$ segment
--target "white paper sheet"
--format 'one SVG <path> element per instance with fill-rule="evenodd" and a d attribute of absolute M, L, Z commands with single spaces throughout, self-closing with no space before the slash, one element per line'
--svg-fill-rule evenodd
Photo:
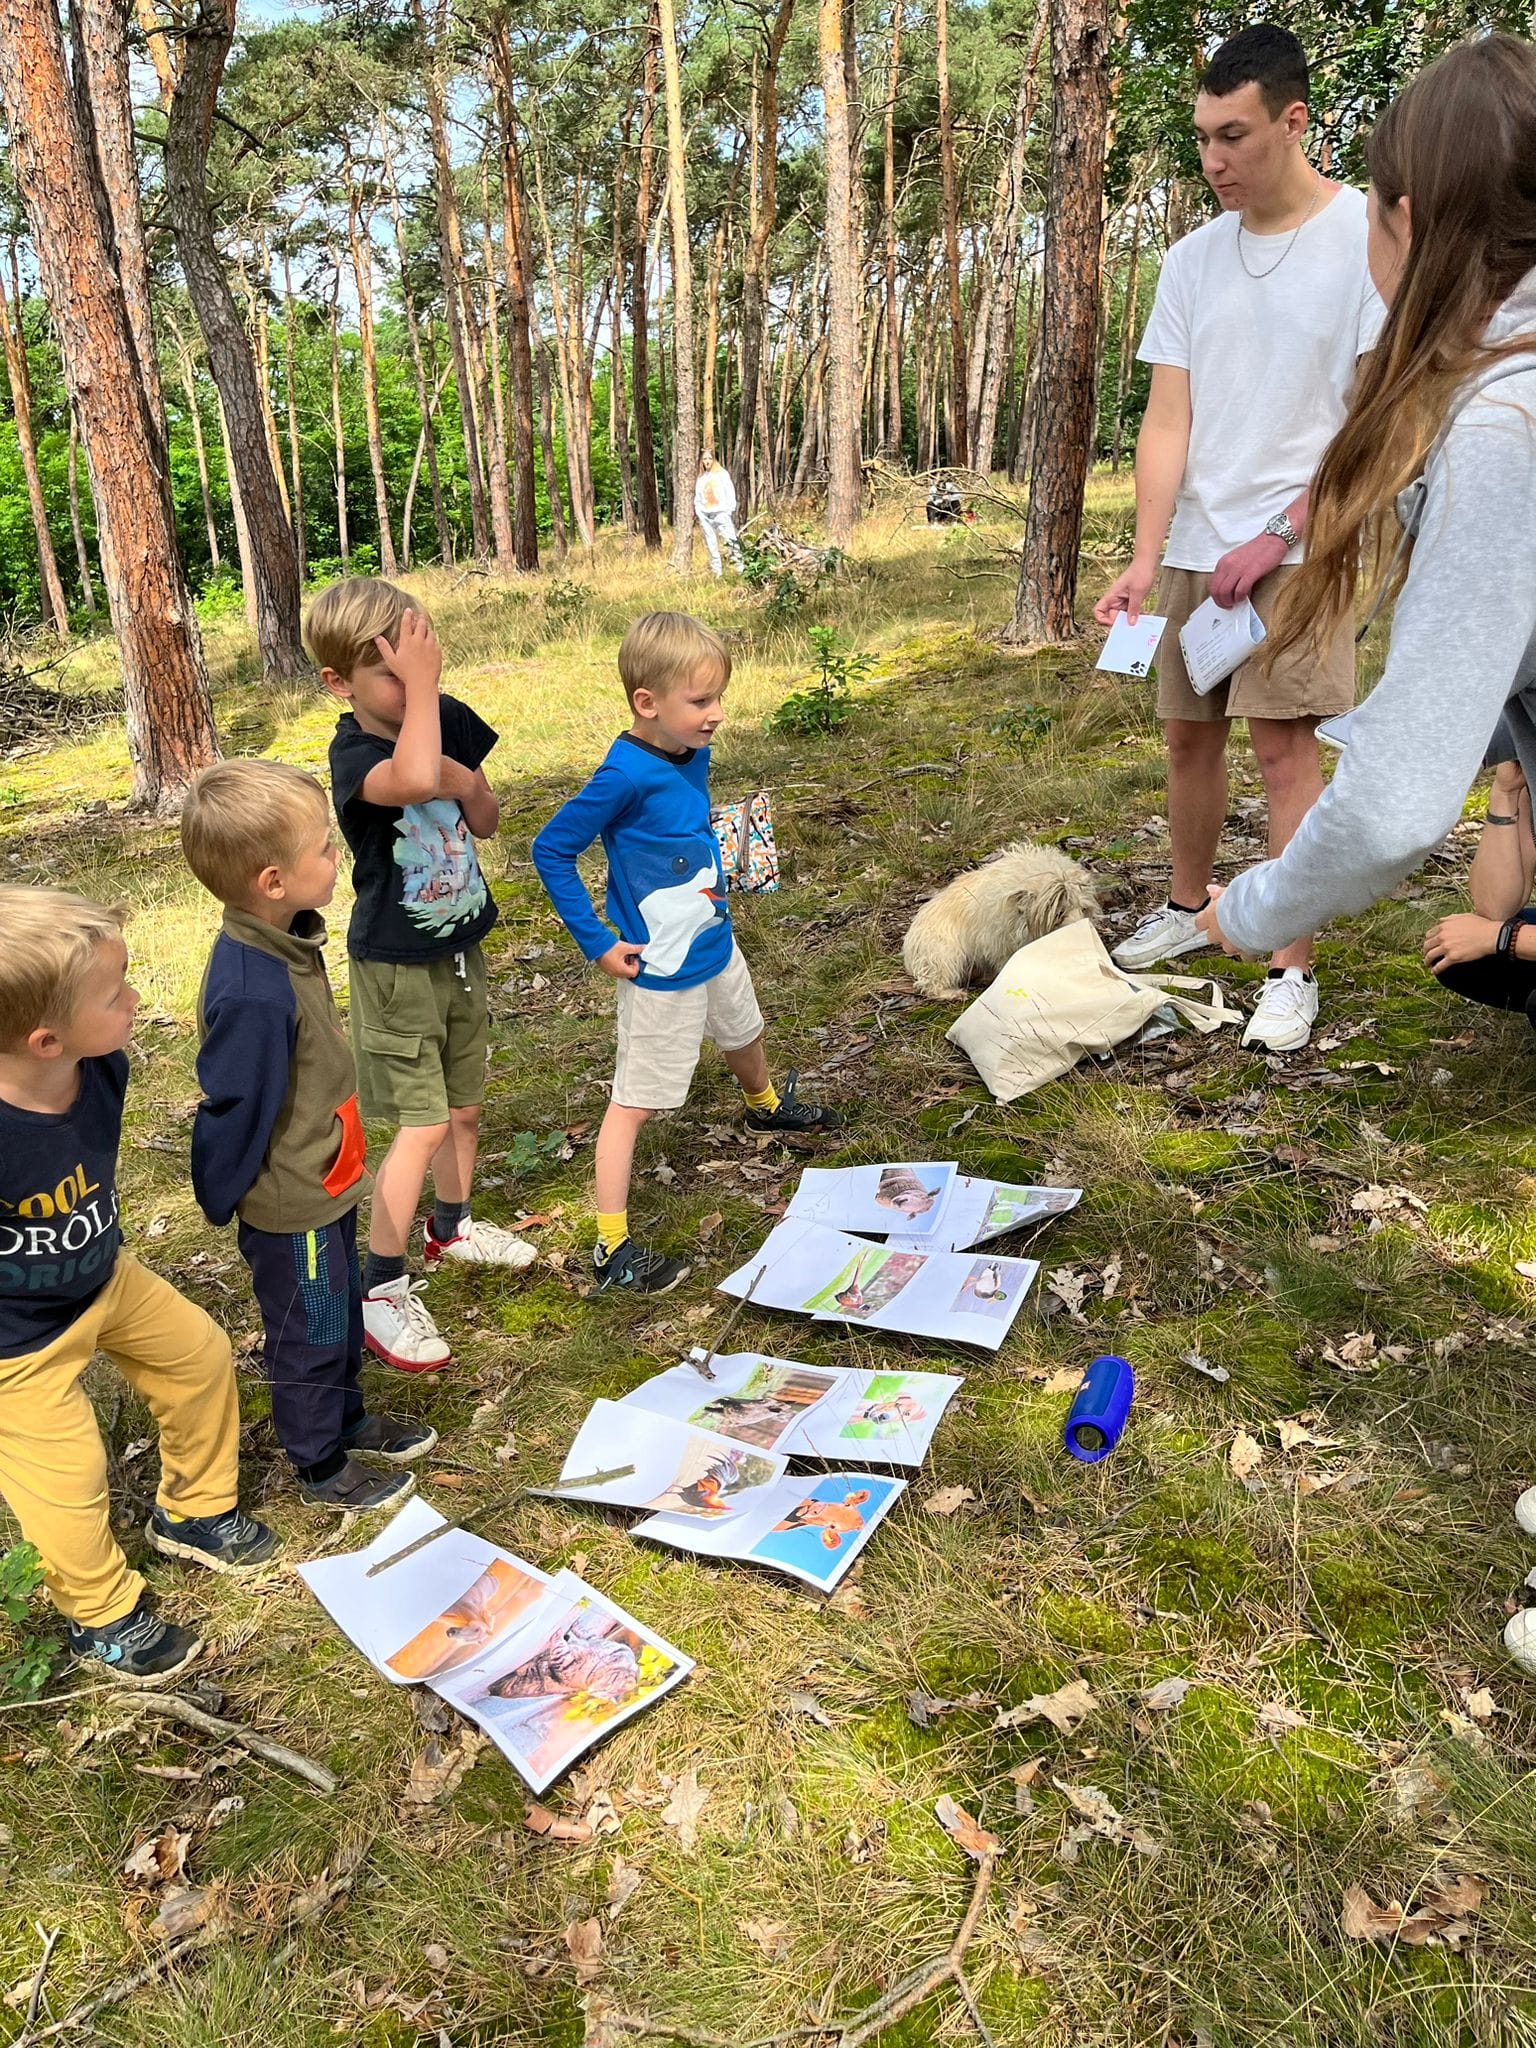
<path fill-rule="evenodd" d="M 680 1517 L 657 1515 L 637 1525 L 632 1533 L 703 1556 L 764 1564 L 826 1592 L 835 1589 L 907 1482 L 874 1474 L 839 1472 L 815 1479 L 786 1476 L 754 1510 L 725 1524 L 705 1525 Z"/>
<path fill-rule="evenodd" d="M 978 1177 L 960 1176 L 954 1184 L 942 1227 L 933 1239 L 916 1237 L 905 1231 L 891 1231 L 886 1238 L 886 1243 L 903 1248 L 959 1252 L 1049 1217 L 1068 1213 L 1081 1199 L 1083 1190 L 1004 1183 Z"/>
<path fill-rule="evenodd" d="M 792 1455 L 840 1463 L 921 1465 L 948 1404 L 965 1384 L 962 1376 L 897 1370 L 871 1371 L 846 1369 L 839 1390 L 801 1423 L 787 1445 Z"/>
<path fill-rule="evenodd" d="M 1207 598 L 1180 630 L 1179 637 L 1192 689 L 1199 695 L 1206 695 L 1250 657 L 1266 636 L 1265 628 L 1248 598 L 1243 598 L 1227 609 Z"/>
<path fill-rule="evenodd" d="M 741 1297 L 752 1287 L 754 1304 L 806 1313 L 819 1320 L 842 1321 L 997 1349 L 1039 1270 L 1038 1261 L 920 1252 L 873 1244 L 842 1232 L 785 1218 L 746 1264 L 719 1284 L 722 1292 Z"/>
<path fill-rule="evenodd" d="M 1127 613 L 1121 612 L 1113 623 L 1095 667 L 1099 670 L 1139 677 L 1147 675 L 1155 658 L 1158 646 L 1167 622 L 1165 617 L 1143 613 L 1133 625 Z"/>
<path fill-rule="evenodd" d="M 855 1167 L 804 1170 L 786 1211 L 790 1216 L 846 1231 L 880 1234 L 899 1229 L 914 1238 L 926 1238 L 938 1231 L 944 1220 L 957 1172 L 955 1162 L 887 1163 Z"/>
<path fill-rule="evenodd" d="M 693 1516 L 713 1522 L 740 1512 L 783 1475 L 787 1459 L 628 1403 L 600 1400 L 593 1404 L 562 1468 L 558 1488 L 532 1489 L 576 1502 L 618 1505 Z M 633 1470 L 598 1485 L 562 1492 L 573 1480 L 628 1466 Z M 709 1385 L 695 1373 L 697 1387 Z"/>
<path fill-rule="evenodd" d="M 676 1686 L 694 1668 L 691 1660 L 568 1571 L 560 1572 L 523 1626 L 433 1687 L 495 1742 L 533 1792 L 540 1793 L 584 1752 Z"/>
<path fill-rule="evenodd" d="M 751 1352 L 717 1357 L 712 1362 L 713 1379 L 705 1379 L 692 1364 L 681 1364 L 651 1378 L 623 1397 L 619 1405 L 672 1418 L 765 1453 L 787 1452 L 788 1441 L 805 1418 L 842 1385 L 843 1372 Z"/>

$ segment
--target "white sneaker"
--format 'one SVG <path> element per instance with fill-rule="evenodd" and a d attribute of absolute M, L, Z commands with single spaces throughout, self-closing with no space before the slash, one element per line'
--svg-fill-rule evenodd
<path fill-rule="evenodd" d="M 451 1349 L 441 1337 L 431 1316 L 418 1298 L 426 1283 L 403 1275 L 374 1289 L 363 1297 L 362 1308 L 366 1347 L 392 1367 L 405 1372 L 429 1372 L 441 1369 L 451 1360 Z"/>
<path fill-rule="evenodd" d="M 472 1263 L 522 1269 L 534 1263 L 538 1255 L 532 1243 L 499 1226 L 478 1222 L 466 1215 L 462 1220 L 456 1236 L 447 1242 L 436 1239 L 430 1217 L 425 1226 L 424 1254 L 429 1265 L 447 1257 Z"/>
<path fill-rule="evenodd" d="M 1514 1512 L 1517 1524 L 1528 1535 L 1536 1537 L 1536 1484 L 1525 1490 L 1516 1502 Z"/>
<path fill-rule="evenodd" d="M 1129 936 L 1113 949 L 1111 956 L 1115 964 L 1128 971 L 1137 971 L 1206 947 L 1211 943 L 1197 926 L 1194 913 L 1179 909 L 1170 903 L 1144 916 Z"/>
<path fill-rule="evenodd" d="M 1510 1618 L 1503 1632 L 1504 1645 L 1515 1664 L 1527 1674 L 1536 1677 L 1536 1609 L 1528 1608 L 1519 1611 Z"/>
<path fill-rule="evenodd" d="M 1244 1046 L 1255 1045 L 1273 1052 L 1294 1051 L 1307 1045 L 1318 1013 L 1319 998 L 1317 981 L 1296 968 L 1288 968 L 1266 980 L 1241 1042 Z"/>

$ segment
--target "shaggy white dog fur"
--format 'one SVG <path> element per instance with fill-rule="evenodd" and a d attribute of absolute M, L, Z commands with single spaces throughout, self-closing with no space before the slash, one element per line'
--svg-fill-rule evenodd
<path fill-rule="evenodd" d="M 1017 841 L 975 870 L 962 874 L 919 908 L 902 944 L 904 964 L 919 992 L 948 1001 L 965 998 L 968 984 L 993 977 L 1017 949 L 1070 921 L 1094 918 L 1100 905 L 1093 881 L 1075 861 L 1055 848 Z"/>

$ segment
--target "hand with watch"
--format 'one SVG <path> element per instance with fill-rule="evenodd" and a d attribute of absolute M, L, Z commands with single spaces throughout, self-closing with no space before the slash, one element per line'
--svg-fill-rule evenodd
<path fill-rule="evenodd" d="M 1209 596 L 1221 607 L 1228 608 L 1250 596 L 1256 585 L 1283 563 L 1287 554 L 1301 539 L 1287 512 L 1282 511 L 1269 520 L 1259 535 L 1224 555 L 1212 571 Z"/>
<path fill-rule="evenodd" d="M 1525 953 L 1517 946 L 1522 929 L 1536 923 L 1536 910 L 1526 909 L 1503 921 L 1468 913 L 1452 915 L 1439 921 L 1424 937 L 1423 958 L 1432 972 L 1439 973 L 1449 967 L 1491 957 L 1536 959 L 1536 947 Z"/>

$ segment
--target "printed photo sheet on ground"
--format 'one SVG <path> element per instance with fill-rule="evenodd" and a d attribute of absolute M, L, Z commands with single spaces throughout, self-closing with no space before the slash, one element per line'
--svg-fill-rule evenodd
<path fill-rule="evenodd" d="M 740 1386 L 750 1382 L 760 1367 L 777 1366 L 800 1374 L 831 1375 L 836 1383 L 815 1406 L 805 1411 L 779 1440 L 787 1454 L 832 1462 L 921 1465 L 948 1403 L 965 1383 L 962 1376 L 916 1371 L 813 1367 L 762 1358 L 759 1354 L 716 1356 L 712 1363 L 721 1385 Z M 663 1388 L 662 1398 L 670 1398 L 670 1383 L 685 1388 L 684 1373 L 697 1386 L 702 1384 L 693 1365 L 684 1365 L 645 1383 L 624 1398 L 623 1405 L 645 1406 L 652 1389 Z M 701 1347 L 690 1355 L 696 1361 L 707 1357 Z"/>
<path fill-rule="evenodd" d="M 655 1515 L 636 1525 L 632 1534 L 711 1558 L 763 1564 L 829 1593 L 838 1584 L 908 1482 L 869 1473 L 838 1472 L 818 1478 L 785 1476 L 751 1511 L 722 1524 L 706 1525 L 679 1516 Z"/>
<path fill-rule="evenodd" d="M 899 1229 L 915 1240 L 933 1238 L 945 1220 L 957 1169 L 954 1161 L 916 1164 L 890 1163 L 856 1167 L 805 1169 L 786 1210 L 789 1217 L 863 1234 L 882 1234 Z"/>
<path fill-rule="evenodd" d="M 842 1232 L 786 1218 L 742 1267 L 719 1283 L 722 1292 L 743 1297 L 750 1289 L 755 1304 L 832 1320 L 998 1349 L 1039 1270 L 1038 1262 L 997 1256 L 918 1252 L 870 1243 Z"/>
<path fill-rule="evenodd" d="M 637 1408 L 687 1424 L 757 1450 L 788 1455 L 797 1432 L 844 1383 L 841 1371 L 753 1353 L 714 1358 L 711 1379 L 706 1379 L 693 1364 L 681 1364 L 653 1377 L 623 1397 L 620 1404 L 627 1411 Z"/>
<path fill-rule="evenodd" d="M 528 1563 L 447 1522 L 420 1497 L 413 1497 L 365 1549 L 299 1566 L 299 1575 L 363 1655 L 392 1683 L 426 1683 L 483 1727 L 535 1793 L 543 1790 L 582 1752 L 687 1676 L 693 1662 L 566 1571 L 552 1579 Z"/>
<path fill-rule="evenodd" d="M 904 1229 L 887 1232 L 886 1243 L 902 1248 L 959 1252 L 1050 1217 L 1065 1214 L 1082 1201 L 1082 1189 L 1020 1185 L 963 1175 L 955 1179 L 940 1229 L 933 1235 L 920 1235 Z"/>
<path fill-rule="evenodd" d="M 720 1520 L 747 1507 L 784 1474 L 787 1458 L 636 1405 L 599 1399 L 593 1404 L 567 1457 L 556 1487 L 534 1490 L 572 1501 L 632 1507 Z M 571 1482 L 613 1473 L 599 1484 L 573 1487 Z M 696 1399 L 709 1383 L 693 1372 Z"/>

